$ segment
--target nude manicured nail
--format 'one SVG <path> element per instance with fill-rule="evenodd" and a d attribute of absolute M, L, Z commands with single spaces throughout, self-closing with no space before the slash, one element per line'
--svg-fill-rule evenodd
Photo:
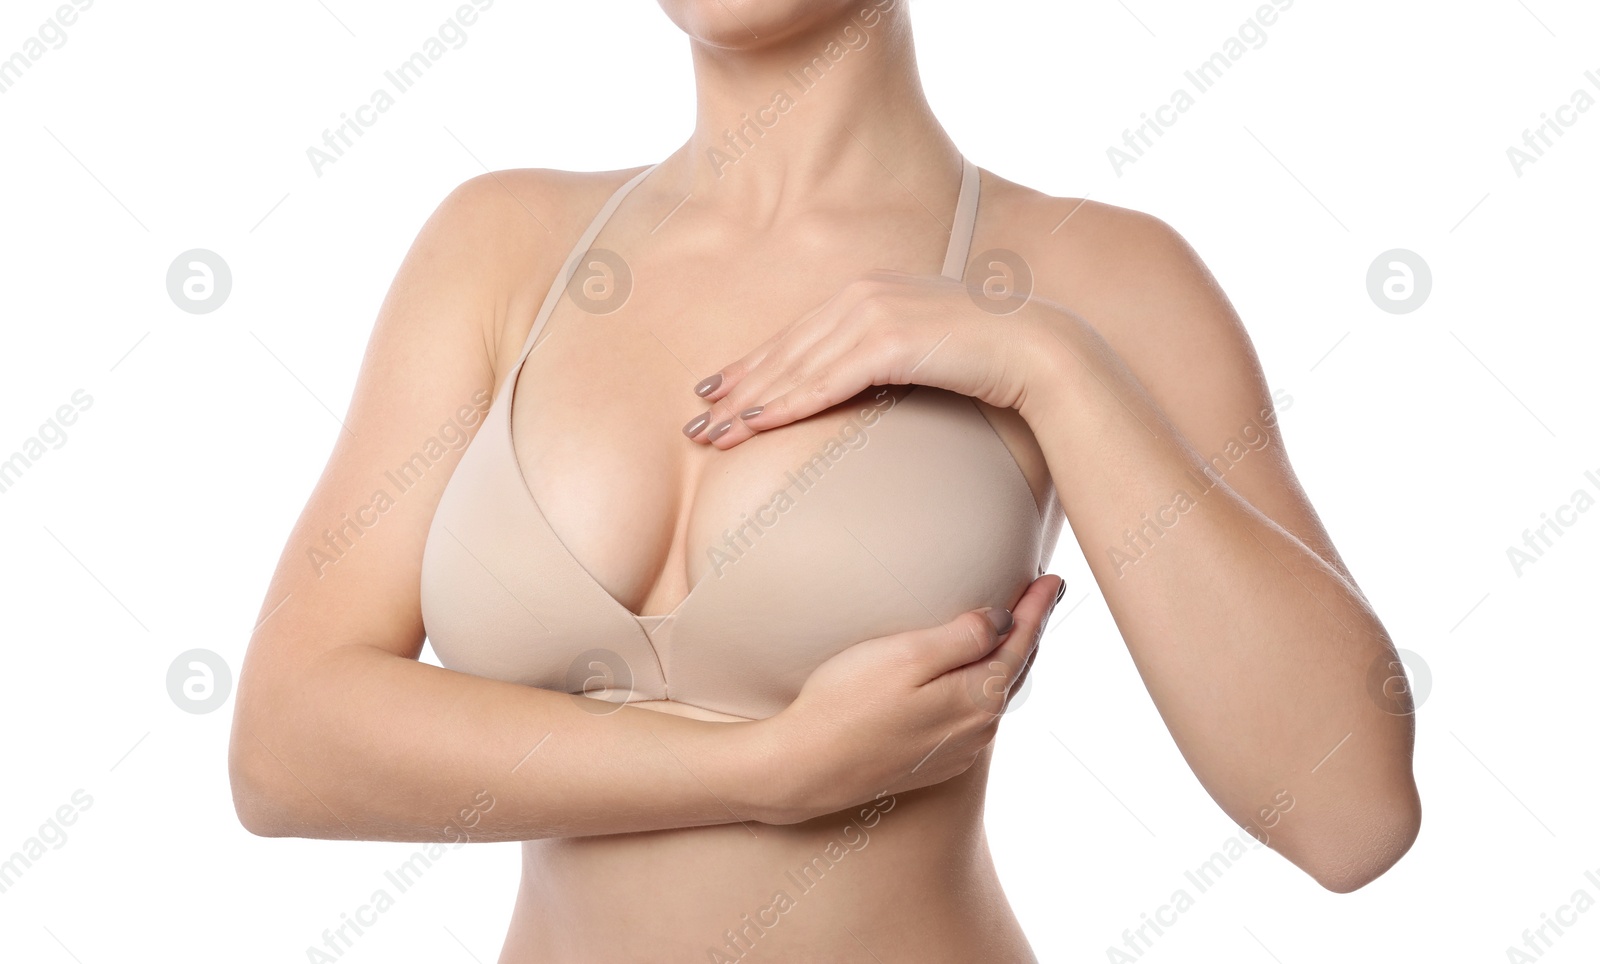
<path fill-rule="evenodd" d="M 764 410 L 764 406 L 755 406 L 739 413 L 739 419 L 749 419 L 758 415 Z"/>
<path fill-rule="evenodd" d="M 1001 608 L 991 608 L 984 613 L 996 630 L 998 634 L 1003 635 L 1011 629 L 1014 623 L 1013 615 L 1009 610 Z"/>
<path fill-rule="evenodd" d="M 721 384 L 723 380 L 723 376 L 720 372 L 702 380 L 694 388 L 695 394 L 701 397 L 706 397 L 717 389 Z"/>
<path fill-rule="evenodd" d="M 1066 589 L 1066 584 L 1064 580 L 1061 583 L 1055 596 L 1055 602 L 1051 605 L 1053 610 L 1054 605 L 1059 603 L 1063 597 Z"/>
<path fill-rule="evenodd" d="M 706 426 L 710 420 L 710 412 L 705 412 L 695 418 L 683 426 L 682 432 L 688 437 L 692 438 L 699 434 Z"/>
<path fill-rule="evenodd" d="M 733 424 L 732 419 L 718 424 L 711 429 L 707 435 L 708 441 L 715 441 L 731 429 Z"/>

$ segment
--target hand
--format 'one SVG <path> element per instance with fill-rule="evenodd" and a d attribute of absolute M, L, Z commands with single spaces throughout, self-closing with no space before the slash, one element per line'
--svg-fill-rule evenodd
<path fill-rule="evenodd" d="M 1026 348 L 1034 305 L 1031 301 L 1015 314 L 1001 317 L 978 308 L 962 282 L 879 270 L 847 284 L 830 299 L 740 359 L 699 383 L 695 391 L 712 403 L 706 416 L 692 421 L 694 441 L 727 449 L 762 431 L 788 424 L 850 399 L 872 385 L 919 384 L 961 393 L 1000 408 L 1016 407 L 1024 396 L 1027 362 L 1035 355 Z"/>
<path fill-rule="evenodd" d="M 762 819 L 767 823 L 790 824 L 837 811 L 875 798 L 940 783 L 966 771 L 995 737 L 1007 704 L 1024 682 L 1042 631 L 1064 585 L 1059 577 L 1045 574 L 1031 583 L 1009 615 L 1005 610 L 970 611 L 941 626 L 882 637 L 856 644 L 824 662 L 809 676 L 795 701 L 775 716 L 754 725 L 767 728 L 767 752 L 776 756 L 783 785 L 775 788 Z"/>

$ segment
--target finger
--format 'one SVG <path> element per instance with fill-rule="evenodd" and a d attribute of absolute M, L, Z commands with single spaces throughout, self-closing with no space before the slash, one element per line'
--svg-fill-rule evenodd
<path fill-rule="evenodd" d="M 781 346 L 804 346 L 814 339 L 812 331 L 818 318 L 832 303 L 832 298 L 808 310 L 743 356 L 700 381 L 694 388 L 696 394 L 710 402 L 723 400 L 738 386 L 774 351 Z"/>
<path fill-rule="evenodd" d="M 810 321 L 787 330 L 743 358 L 729 365 L 697 386 L 695 391 L 708 399 L 709 407 L 684 426 L 684 434 L 697 444 L 708 444 L 728 436 L 719 447 L 727 448 L 755 434 L 743 425 L 742 418 L 760 413 L 762 400 L 779 392 L 778 379 L 785 379 L 785 387 L 798 384 L 800 377 L 795 367 L 813 364 L 807 355 L 832 332 L 831 326 L 817 319 L 814 312 Z M 701 388 L 710 384 L 712 389 L 702 393 Z"/>
<path fill-rule="evenodd" d="M 973 702 L 986 711 L 993 714 L 998 706 L 1001 713 L 1008 712 L 1012 701 L 1023 689 L 1039 649 L 1039 642 L 1043 635 L 1042 627 L 1034 636 L 1020 671 L 1013 676 L 1012 669 L 999 654 L 992 654 L 986 661 L 987 672 L 981 678 L 977 686 L 968 692 Z M 1018 628 L 1012 632 L 1026 632 L 1026 628 Z"/>
<path fill-rule="evenodd" d="M 775 355 L 798 357 L 841 328 L 867 303 L 883 295 L 886 288 L 903 290 L 906 280 L 917 277 L 900 271 L 876 270 L 849 282 L 824 301 L 812 308 L 746 355 L 709 376 L 695 386 L 695 393 L 711 402 L 722 402 Z M 761 396 L 746 396 L 746 404 L 730 411 L 740 411 L 763 400 Z"/>
<path fill-rule="evenodd" d="M 978 695 L 980 704 L 993 713 L 1001 713 L 1009 694 L 1018 682 L 1028 663 L 1062 582 L 1058 576 L 1046 575 L 1035 580 L 1024 593 L 1014 609 L 1015 625 L 1005 639 L 986 657 L 955 671 L 963 676 L 970 692 Z"/>
<path fill-rule="evenodd" d="M 904 634 L 901 638 L 910 649 L 910 660 L 920 668 L 923 682 L 982 662 L 1000 647 L 1003 639 L 1014 631 L 1018 621 L 1015 614 L 1003 608 L 994 607 L 967 612 L 941 625 L 921 632 Z M 1035 610 L 1042 600 L 1036 601 L 1034 597 L 1041 594 L 1046 600 L 1054 589 L 1042 578 L 1033 582 L 1024 592 L 1016 605 L 1023 616 Z"/>
<path fill-rule="evenodd" d="M 901 637 L 903 645 L 909 649 L 911 662 L 918 668 L 917 683 L 926 683 L 988 655 L 997 647 L 1003 634 L 1014 626 L 1014 617 L 1008 610 L 996 608 L 968 612 L 930 630 Z"/>
<path fill-rule="evenodd" d="M 762 431 L 775 428 L 848 400 L 870 385 L 870 364 L 863 364 L 858 332 L 839 324 L 820 334 L 820 320 L 802 339 L 799 334 L 771 350 L 747 377 L 708 410 L 707 430 L 700 440 L 725 450 Z M 780 395 L 806 392 L 813 389 L 827 393 L 817 398 L 811 409 L 790 419 L 768 419 L 765 400 Z"/>
<path fill-rule="evenodd" d="M 787 346 L 780 346 L 772 351 L 738 385 L 709 407 L 704 414 L 706 431 L 692 438 L 703 444 L 720 443 L 717 447 L 726 448 L 756 434 L 743 421 L 761 413 L 763 400 L 810 377 L 815 362 L 804 356 L 795 357 Z"/>
<path fill-rule="evenodd" d="M 1032 647 L 1021 670 L 1006 691 L 1003 702 L 1005 711 L 1009 711 L 1011 702 L 1024 690 L 1028 678 L 1037 656 L 1044 631 L 1042 629 L 1036 637 Z M 1049 617 L 1047 613 L 1046 624 Z"/>
<path fill-rule="evenodd" d="M 1008 707 L 1010 702 L 1024 686 L 1038 654 L 1042 639 L 1048 630 L 1055 609 L 1061 599 L 1066 587 L 1065 581 L 1061 580 L 1055 593 L 1045 613 L 1034 642 L 1020 671 L 1008 689 L 1006 700 Z"/>
<path fill-rule="evenodd" d="M 1065 581 L 1058 576 L 1047 574 L 1034 580 L 1016 607 L 1017 619 L 1020 629 L 1015 629 L 995 653 L 995 657 L 1005 661 L 1011 672 L 1007 682 L 1007 689 L 1013 688 L 1020 680 L 1032 656 L 1037 650 L 1037 644 Z"/>
<path fill-rule="evenodd" d="M 857 379 L 847 381 L 833 370 L 825 368 L 820 362 L 781 375 L 781 386 L 773 386 L 763 394 L 780 394 L 779 387 L 790 387 L 782 396 L 801 395 L 809 400 L 803 410 L 795 410 L 789 418 L 768 416 L 768 406 L 758 402 L 743 408 L 750 400 L 731 397 L 713 408 L 713 412 L 705 440 L 719 449 L 728 449 L 764 430 L 770 430 L 831 408 L 856 396 L 868 386 L 867 382 Z M 754 390 L 749 393 L 755 399 L 762 398 Z"/>
<path fill-rule="evenodd" d="M 754 397 L 752 407 L 739 411 L 739 421 L 744 432 L 750 434 L 766 431 L 799 421 L 852 399 L 874 385 L 886 383 L 880 375 L 885 369 L 885 352 L 864 342 L 847 342 L 842 338 L 818 347 L 817 354 L 787 377 L 779 380 L 783 390 L 765 399 Z M 737 436 L 740 441 L 749 434 Z"/>
<path fill-rule="evenodd" d="M 749 374 L 781 341 L 788 329 L 784 329 L 741 358 L 723 367 L 699 382 L 694 387 L 695 394 L 712 403 L 726 397 L 734 388 L 745 380 Z"/>
<path fill-rule="evenodd" d="M 727 435 L 732 434 L 720 447 L 725 448 L 755 433 L 743 425 L 742 419 L 759 414 L 761 408 L 748 400 L 756 393 L 764 394 L 771 390 L 763 386 L 768 378 L 749 376 L 739 387 L 711 406 L 685 427 L 685 433 L 696 444 L 710 445 Z"/>

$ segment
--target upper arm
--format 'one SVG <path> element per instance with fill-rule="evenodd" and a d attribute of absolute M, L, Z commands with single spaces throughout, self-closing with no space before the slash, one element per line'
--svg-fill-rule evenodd
<path fill-rule="evenodd" d="M 515 264 L 527 265 L 530 231 L 507 209 L 514 206 L 499 178 L 487 174 L 462 183 L 441 202 L 419 232 L 399 268 L 377 314 L 342 429 L 326 465 L 283 549 L 247 653 L 240 691 L 241 706 L 251 699 L 250 674 L 271 676 L 344 644 L 374 646 L 412 659 L 419 655 L 424 635 L 420 609 L 420 569 L 423 544 L 441 492 L 489 406 L 496 384 L 494 347 L 513 292 Z"/>
<path fill-rule="evenodd" d="M 1061 245 L 1075 275 L 1095 279 L 1074 289 L 1069 306 L 1101 334 L 1176 428 L 1229 487 L 1354 584 L 1291 467 L 1278 423 L 1274 398 L 1244 325 L 1221 287 L 1189 243 L 1169 225 L 1155 217 L 1127 209 L 1085 201 L 1072 236 Z"/>

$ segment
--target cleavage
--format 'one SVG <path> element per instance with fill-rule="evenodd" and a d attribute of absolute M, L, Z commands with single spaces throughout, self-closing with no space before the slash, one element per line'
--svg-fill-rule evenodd
<path fill-rule="evenodd" d="M 730 262 L 722 238 L 680 239 L 673 246 L 650 244 L 647 258 L 626 226 L 614 244 L 624 251 L 632 271 L 632 296 L 611 314 L 590 314 L 565 294 L 557 302 L 538 344 L 525 361 L 511 400 L 513 448 L 532 496 L 567 552 L 619 606 L 638 616 L 674 612 L 716 560 L 708 550 L 745 514 L 769 502 L 785 471 L 838 433 L 850 413 L 842 406 L 752 438 L 726 452 L 686 440 L 680 428 L 708 407 L 691 389 L 703 376 L 739 358 L 873 263 L 937 270 L 933 254 L 908 254 L 905 235 L 886 225 L 881 232 L 861 232 L 844 244 L 817 247 L 815 238 L 797 249 L 772 237 L 750 244 Z M 913 246 L 940 247 L 943 240 L 917 231 Z"/>
<path fill-rule="evenodd" d="M 638 616 L 676 612 L 700 579 L 736 563 L 738 552 L 765 550 L 767 545 L 740 548 L 740 528 L 757 519 L 788 517 L 782 494 L 797 468 L 824 450 L 851 456 L 865 446 L 858 413 L 864 407 L 891 408 L 909 388 L 870 388 L 854 399 L 800 421 L 757 436 L 726 452 L 691 443 L 681 433 L 681 426 L 707 406 L 691 392 L 692 381 L 663 377 L 670 373 L 638 354 L 643 339 L 628 339 L 626 346 L 601 339 L 607 350 L 591 355 L 643 375 L 638 381 L 595 390 L 606 382 L 565 361 L 573 352 L 572 327 L 551 333 L 529 357 L 513 399 L 515 449 L 528 487 L 545 518 L 574 560 L 623 608 Z"/>

